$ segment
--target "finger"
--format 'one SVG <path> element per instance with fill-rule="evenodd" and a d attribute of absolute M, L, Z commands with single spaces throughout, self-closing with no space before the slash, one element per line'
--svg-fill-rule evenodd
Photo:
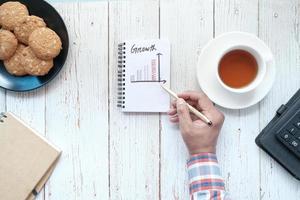
<path fill-rule="evenodd" d="M 187 91 L 177 95 L 179 96 L 179 97 L 184 99 L 187 100 L 197 101 L 197 108 L 201 110 L 209 110 L 214 107 L 212 102 L 211 101 L 207 96 L 206 94 L 201 91 L 202 92 L 194 91 Z"/>
<path fill-rule="evenodd" d="M 177 112 L 176 114 L 169 116 L 170 118 L 174 117 L 178 117 L 178 116 Z"/>
<path fill-rule="evenodd" d="M 169 118 L 176 118 L 174 117 L 178 118 L 177 110 L 176 110 L 173 112 L 174 111 L 170 112 L 171 111 L 168 112 Z M 198 120 L 200 118 L 198 117 L 192 113 L 190 113 L 190 114 L 192 121 Z"/>
<path fill-rule="evenodd" d="M 168 113 L 169 115 L 173 115 L 175 113 L 174 110 L 175 110 L 177 114 L 176 103 L 177 103 L 175 99 L 174 101 L 173 99 L 171 108 Z M 197 108 L 198 104 L 198 102 L 196 101 L 190 100 L 186 100 L 186 104 L 187 103 L 197 109 L 199 109 L 201 111 L 199 108 Z M 195 120 L 198 119 L 200 118 L 196 116 L 192 113 L 190 113 L 190 115 L 193 122 Z"/>
<path fill-rule="evenodd" d="M 168 112 L 167 114 L 173 116 L 171 115 L 175 115 L 177 112 L 176 108 L 171 108 Z"/>
<path fill-rule="evenodd" d="M 178 119 L 177 109 L 171 109 L 173 110 L 169 110 L 167 114 L 169 115 L 169 118 L 174 118 L 172 117 L 176 118 L 175 117 Z M 190 114 L 192 121 L 194 121 L 200 118 L 197 117 L 197 116 L 192 113 L 190 113 Z"/>
<path fill-rule="evenodd" d="M 176 108 L 176 100 L 172 100 L 171 103 L 171 108 Z"/>
<path fill-rule="evenodd" d="M 179 120 L 178 116 L 174 117 L 171 117 L 170 120 L 172 123 L 178 123 L 179 121 Z"/>
<path fill-rule="evenodd" d="M 179 121 L 179 125 L 182 133 L 186 132 L 190 127 L 191 123 L 192 125 L 192 120 L 190 115 L 189 110 L 187 106 L 185 101 L 183 99 L 179 98 L 177 101 L 177 112 Z"/>
<path fill-rule="evenodd" d="M 189 100 L 198 101 L 198 100 L 202 94 L 204 92 L 198 91 L 200 92 L 196 91 L 185 91 L 183 92 L 178 94 L 178 95 L 179 98 L 183 98 L 185 100 Z"/>
<path fill-rule="evenodd" d="M 198 105 L 198 101 L 189 100 L 185 100 L 186 102 L 187 103 L 192 106 L 195 107 Z"/>
<path fill-rule="evenodd" d="M 176 109 L 177 100 L 172 100 L 171 104 L 171 108 L 175 108 Z"/>
<path fill-rule="evenodd" d="M 169 117 L 170 121 L 172 119 L 178 119 L 178 117 L 177 113 L 173 115 L 170 115 Z"/>
<path fill-rule="evenodd" d="M 186 104 L 187 103 L 192 106 L 195 107 L 197 107 L 198 103 L 197 101 L 190 100 L 186 100 Z M 174 109 L 172 108 L 176 109 L 176 107 L 177 101 L 175 100 L 173 100 L 171 104 L 171 109 Z"/>

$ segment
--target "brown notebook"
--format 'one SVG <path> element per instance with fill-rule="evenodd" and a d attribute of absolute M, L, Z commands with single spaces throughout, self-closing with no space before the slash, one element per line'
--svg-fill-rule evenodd
<path fill-rule="evenodd" d="M 0 115 L 0 200 L 32 200 L 41 190 L 53 171 L 61 152 L 60 150 L 48 142 L 23 122 L 11 113 L 4 113 Z"/>

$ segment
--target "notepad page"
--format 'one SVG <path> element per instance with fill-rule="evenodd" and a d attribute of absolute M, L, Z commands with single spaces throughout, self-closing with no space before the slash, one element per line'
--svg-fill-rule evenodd
<path fill-rule="evenodd" d="M 145 41 L 126 41 L 124 46 L 126 59 L 125 60 L 125 102 L 123 110 L 125 112 L 164 112 L 168 111 L 170 104 L 170 96 L 161 88 L 160 84 L 164 83 L 168 86 L 170 82 L 170 45 L 168 41 L 162 40 L 147 40 Z"/>

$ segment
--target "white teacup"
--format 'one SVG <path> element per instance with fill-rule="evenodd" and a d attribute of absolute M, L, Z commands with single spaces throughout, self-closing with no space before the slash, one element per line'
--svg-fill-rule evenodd
<path fill-rule="evenodd" d="M 265 76 L 266 72 L 266 65 L 268 61 L 263 56 L 263 55 L 256 50 L 249 46 L 241 45 L 237 45 L 231 47 L 224 50 L 222 54 L 217 58 L 218 64 L 217 69 L 219 67 L 220 62 L 224 55 L 234 50 L 243 50 L 251 54 L 256 60 L 258 67 L 257 75 L 253 81 L 247 85 L 241 88 L 234 88 L 227 85 L 223 82 L 219 74 L 219 70 L 218 69 L 216 71 L 216 75 L 219 82 L 225 89 L 231 92 L 236 93 L 245 93 L 253 90 L 258 87 L 263 80 Z"/>

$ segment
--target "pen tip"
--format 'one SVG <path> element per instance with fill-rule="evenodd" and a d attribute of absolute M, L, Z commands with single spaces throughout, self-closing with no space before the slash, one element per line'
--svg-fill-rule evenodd
<path fill-rule="evenodd" d="M 212 126 L 212 121 L 209 121 L 208 124 L 210 126 Z"/>

